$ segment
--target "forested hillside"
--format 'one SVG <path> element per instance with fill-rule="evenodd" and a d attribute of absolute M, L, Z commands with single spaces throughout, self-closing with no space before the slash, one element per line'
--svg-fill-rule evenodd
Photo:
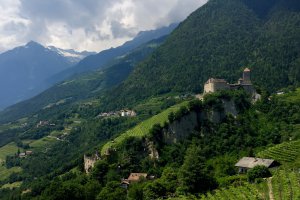
<path fill-rule="evenodd" d="M 300 49 L 300 16 L 299 1 L 291 0 L 283 1 L 277 0 L 271 1 L 267 0 L 259 1 L 225 0 L 210 0 L 207 4 L 196 11 L 175 30 L 164 44 L 145 61 L 138 66 L 127 80 L 108 99 L 109 103 L 113 99 L 119 99 L 118 104 L 127 104 L 141 98 L 172 92 L 201 92 L 205 82 L 210 77 L 221 77 L 233 83 L 238 79 L 243 67 L 249 67 L 252 71 L 252 81 L 271 92 L 288 85 L 299 85 L 300 75 L 299 69 Z"/>

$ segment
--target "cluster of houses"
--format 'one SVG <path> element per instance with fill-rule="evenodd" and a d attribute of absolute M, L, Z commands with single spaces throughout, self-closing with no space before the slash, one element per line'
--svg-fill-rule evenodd
<path fill-rule="evenodd" d="M 135 111 L 131 110 L 124 109 L 126 110 L 114 111 L 101 113 L 97 116 L 98 118 L 103 117 L 135 117 L 137 115 Z"/>
<path fill-rule="evenodd" d="M 47 126 L 55 126 L 55 124 L 53 123 L 48 122 L 50 121 L 39 121 L 36 126 L 37 128 Z"/>
<path fill-rule="evenodd" d="M 24 158 L 32 154 L 34 152 L 30 151 L 24 151 L 26 152 L 19 153 L 18 157 L 20 158 Z"/>

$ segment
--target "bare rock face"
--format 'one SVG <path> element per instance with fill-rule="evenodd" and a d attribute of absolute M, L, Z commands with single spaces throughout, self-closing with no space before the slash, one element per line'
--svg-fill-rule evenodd
<path fill-rule="evenodd" d="M 187 133 L 189 135 L 190 133 L 194 131 L 194 130 L 198 125 L 198 115 L 196 112 L 192 112 L 187 115 L 183 116 L 179 121 L 176 121 L 169 125 L 168 129 L 164 131 L 164 137 L 163 135 L 164 141 L 164 142 L 169 144 L 174 143 L 175 143 L 178 141 L 187 137 Z"/>
<path fill-rule="evenodd" d="M 163 137 L 165 143 L 170 144 L 175 143 L 191 135 L 200 124 L 201 123 L 206 123 L 204 122 L 217 124 L 222 122 L 226 117 L 226 115 L 230 114 L 236 117 L 238 114 L 235 104 L 233 100 L 226 100 L 222 100 L 223 105 L 223 109 L 221 111 L 212 109 L 204 110 L 198 113 L 194 112 L 190 112 L 190 113 L 182 117 L 181 119 L 170 124 L 167 129 L 164 130 Z"/>

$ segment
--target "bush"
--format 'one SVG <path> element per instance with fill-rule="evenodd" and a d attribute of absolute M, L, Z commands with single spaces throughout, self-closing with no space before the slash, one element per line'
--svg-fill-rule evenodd
<path fill-rule="evenodd" d="M 249 170 L 247 173 L 248 181 L 250 182 L 254 182 L 255 180 L 255 179 L 259 178 L 263 178 L 270 177 L 271 175 L 271 174 L 268 168 L 262 165 L 258 165 L 260 166 L 255 166 L 254 168 Z"/>

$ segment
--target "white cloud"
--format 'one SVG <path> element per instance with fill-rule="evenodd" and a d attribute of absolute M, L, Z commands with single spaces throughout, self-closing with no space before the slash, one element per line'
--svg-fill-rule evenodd
<path fill-rule="evenodd" d="M 152 29 L 167 25 L 171 23 L 181 21 L 197 8 L 204 4 L 208 0 L 112 0 L 13 0 L 0 0 L 0 51 L 6 50 L 15 46 L 23 44 L 30 40 L 34 40 L 45 45 L 53 45 L 62 48 L 72 48 L 78 50 L 89 50 L 98 51 L 120 45 L 131 38 L 140 31 Z"/>

